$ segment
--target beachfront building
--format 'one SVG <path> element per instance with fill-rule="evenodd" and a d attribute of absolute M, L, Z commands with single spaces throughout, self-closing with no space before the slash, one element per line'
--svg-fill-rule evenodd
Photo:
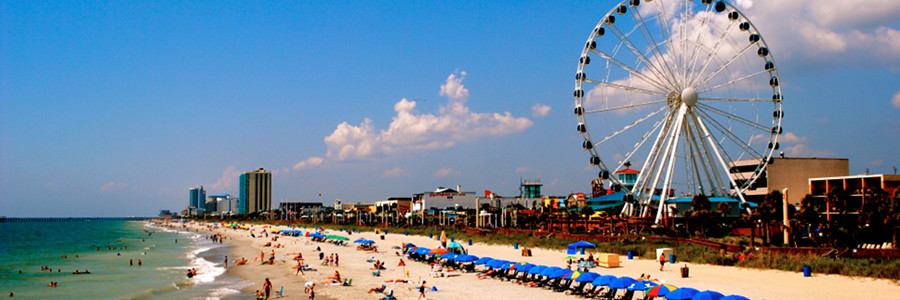
<path fill-rule="evenodd" d="M 223 194 L 219 195 L 212 195 L 208 197 L 206 211 L 212 215 L 220 216 L 224 216 L 237 214 L 238 210 L 238 205 L 239 199 L 228 194 Z"/>
<path fill-rule="evenodd" d="M 203 204 L 205 203 L 206 197 L 206 193 L 202 185 L 189 189 L 189 203 L 188 207 L 199 208 L 203 208 Z"/>
<path fill-rule="evenodd" d="M 476 208 L 476 194 L 474 191 L 468 192 L 461 191 L 461 186 L 457 186 L 457 189 L 453 189 L 444 187 L 440 187 L 431 192 L 428 192 L 416 194 L 412 197 L 412 211 L 421 211 L 430 208 L 437 208 L 441 209 L 446 208 L 465 208 L 472 209 Z"/>
<path fill-rule="evenodd" d="M 240 197 L 239 214 L 248 214 L 267 211 L 271 210 L 271 199 L 272 173 L 260 167 L 259 169 L 241 174 L 239 183 Z"/>
<path fill-rule="evenodd" d="M 284 219 L 310 219 L 319 215 L 320 213 L 325 211 L 323 203 L 319 202 L 281 202 L 278 209 Z"/>
<path fill-rule="evenodd" d="M 863 209 L 871 198 L 882 196 L 888 199 L 893 199 L 900 190 L 900 175 L 878 174 L 859 175 L 813 178 L 808 179 L 808 193 L 819 202 L 825 204 L 819 212 L 825 215 L 827 220 L 831 220 L 833 215 L 843 214 L 858 215 Z M 876 194 L 883 191 L 883 195 Z"/>
<path fill-rule="evenodd" d="M 810 178 L 845 176 L 849 174 L 849 160 L 844 158 L 796 158 L 772 157 L 764 172 L 744 195 L 746 200 L 757 203 L 761 203 L 767 194 L 772 191 L 780 191 L 785 188 L 789 188 L 788 199 L 790 204 L 798 205 L 808 192 Z M 747 178 L 756 171 L 758 159 L 749 159 L 732 161 L 730 175 L 739 185 L 743 184 L 743 178 Z"/>

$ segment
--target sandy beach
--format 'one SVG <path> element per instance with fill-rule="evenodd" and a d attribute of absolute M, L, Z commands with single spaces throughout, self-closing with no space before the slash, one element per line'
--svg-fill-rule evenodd
<path fill-rule="evenodd" d="M 392 289 L 397 299 L 415 299 L 419 293 L 413 289 L 424 279 L 429 289 L 433 286 L 437 291 L 427 291 L 427 299 L 584 299 L 542 288 L 534 288 L 494 279 L 478 279 L 474 273 L 461 273 L 457 276 L 435 278 L 429 275 L 430 267 L 426 264 L 410 260 L 395 253 L 402 251 L 391 247 L 407 243 L 429 248 L 440 246 L 439 242 L 426 236 L 409 236 L 394 233 L 386 234 L 384 241 L 374 232 L 352 233 L 333 231 L 328 233 L 349 237 L 348 246 L 337 246 L 331 243 L 313 242 L 308 238 L 279 236 L 278 241 L 272 241 L 273 234 L 261 237 L 262 225 L 256 225 L 251 229 L 258 237 L 251 237 L 251 231 L 220 228 L 212 230 L 207 229 L 207 224 L 191 224 L 194 230 L 204 234 L 222 233 L 230 246 L 228 273 L 242 277 L 255 284 L 243 290 L 247 294 L 262 289 L 265 278 L 269 278 L 273 284 L 273 294 L 283 287 L 285 296 L 293 299 L 304 298 L 304 283 L 311 281 L 316 282 L 316 296 L 320 299 L 346 299 L 357 297 L 364 299 L 381 299 L 384 295 L 376 293 L 367 294 L 368 290 L 392 279 L 408 279 L 411 283 L 387 283 L 387 288 Z M 591 268 L 592 272 L 607 275 L 638 277 L 646 273 L 660 282 L 682 287 L 717 291 L 726 295 L 736 294 L 755 299 L 894 299 L 900 292 L 900 285 L 889 280 L 818 274 L 804 278 L 803 273 L 694 264 L 687 263 L 691 276 L 682 279 L 679 269 L 686 263 L 666 264 L 664 271 L 659 271 L 659 263 L 653 260 L 620 258 L 623 266 L 616 268 Z M 531 248 L 532 257 L 522 257 L 521 251 L 509 246 L 500 246 L 475 243 L 471 247 L 459 240 L 472 255 L 514 261 L 525 261 L 535 264 L 565 267 L 564 251 Z M 375 240 L 380 253 L 373 253 L 357 250 L 356 244 L 349 242 L 361 238 Z M 289 253 L 301 253 L 306 262 L 318 271 L 306 271 L 304 275 L 295 276 L 297 263 Z M 322 266 L 318 254 L 317 247 L 327 255 L 334 253 L 340 256 L 340 267 Z M 353 279 L 350 286 L 324 284 L 338 270 L 343 278 Z M 387 269 L 378 277 L 373 276 L 373 263 L 367 261 L 370 257 L 384 262 Z M 274 249 L 276 257 L 274 265 L 262 265 L 259 260 L 262 251 L 267 259 Z M 249 261 L 244 265 L 234 266 L 233 262 L 243 258 Z M 265 247 L 268 242 L 285 246 L 279 248 Z M 401 258 L 406 262 L 406 266 L 397 266 Z M 602 244 L 594 252 L 603 252 Z"/>

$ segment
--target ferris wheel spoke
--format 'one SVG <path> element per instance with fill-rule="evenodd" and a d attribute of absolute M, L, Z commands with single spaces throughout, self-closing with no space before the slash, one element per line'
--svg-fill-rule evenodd
<path fill-rule="evenodd" d="M 700 118 L 697 118 L 699 127 L 702 129 L 706 139 L 718 159 L 719 164 L 723 171 L 730 173 L 730 168 L 726 162 L 726 157 L 731 161 L 727 154 L 715 140 L 711 135 L 708 129 Z M 738 189 L 738 186 L 733 178 L 729 176 L 728 178 L 731 185 L 734 188 L 733 192 Z M 742 203 L 746 202 L 740 192 L 736 192 L 737 196 L 741 199 Z"/>
<path fill-rule="evenodd" d="M 735 62 L 739 58 L 745 54 L 749 49 L 751 49 L 754 44 L 748 44 L 744 48 L 722 65 L 715 71 L 708 76 L 703 80 L 694 86 L 702 86 L 712 79 L 721 72 L 727 69 L 728 66 Z"/>
<path fill-rule="evenodd" d="M 703 89 L 705 90 L 698 91 L 698 93 L 702 93 L 710 91 L 724 87 L 738 82 L 764 74 L 767 74 L 771 72 L 770 70 L 763 70 L 758 72 L 738 78 L 709 88 Z"/>
<path fill-rule="evenodd" d="M 703 160 L 702 165 L 706 173 L 710 186 L 711 191 L 713 191 L 715 195 L 720 195 L 725 194 L 725 185 L 720 173 L 715 170 L 716 163 L 709 145 L 703 141 L 702 137 L 704 136 L 699 125 L 693 126 L 699 141 L 694 142 L 702 148 L 704 155 L 700 156 Z M 696 114 L 691 114 L 693 124 L 700 124 Z"/>
<path fill-rule="evenodd" d="M 737 27 L 736 22 L 731 22 L 723 34 L 719 38 L 713 47 L 713 50 L 708 53 L 703 65 L 700 71 L 695 74 L 693 72 L 691 76 L 692 78 L 701 76 L 706 70 L 726 40 L 730 35 L 732 30 Z M 695 86 L 700 86 L 698 85 L 694 85 L 693 81 L 688 85 Z"/>
<path fill-rule="evenodd" d="M 690 62 L 690 66 L 687 68 L 689 71 L 687 78 L 691 78 L 694 74 L 694 71 L 696 67 L 699 56 L 697 55 L 700 51 L 701 41 L 707 37 L 707 33 L 711 30 L 701 30 L 701 33 L 698 34 L 694 44 L 694 48 L 688 61 Z M 713 14 L 712 13 L 713 4 L 708 4 L 705 13 L 706 17 L 703 21 L 700 28 L 708 28 L 709 22 L 712 18 Z"/>
<path fill-rule="evenodd" d="M 657 53 L 651 56 L 655 58 L 655 59 L 660 68 L 663 68 L 668 74 L 669 78 L 674 78 L 675 76 L 669 63 L 668 60 L 664 59 L 662 52 L 660 52 L 658 44 L 655 40 L 650 32 L 650 29 L 647 27 L 646 22 L 640 13 L 638 8 L 630 10 L 632 17 L 638 24 L 639 29 L 646 40 L 650 42 L 651 47 L 651 51 Z"/>
<path fill-rule="evenodd" d="M 656 111 L 651 113 L 646 116 L 641 118 L 608 136 L 595 143 L 595 144 L 601 144 L 636 126 L 641 123 L 663 111 L 667 110 L 668 106 L 664 106 Z"/>
<path fill-rule="evenodd" d="M 761 157 L 762 155 L 747 145 L 739 138 L 732 133 L 728 128 L 717 121 L 709 115 L 702 111 L 698 112 L 703 115 L 711 122 L 710 124 L 721 132 L 724 136 L 728 138 L 736 145 L 740 147 L 747 153 L 752 154 L 756 157 Z"/>
<path fill-rule="evenodd" d="M 626 64 L 609 55 L 602 51 L 595 49 L 590 50 L 602 58 L 612 63 L 621 69 L 627 72 L 633 76 L 639 78 L 655 87 L 660 90 L 666 90 L 665 85 L 658 81 L 652 79 L 648 77 L 644 74 L 630 67 Z"/>
<path fill-rule="evenodd" d="M 658 101 L 643 103 L 626 105 L 622 106 L 615 107 L 602 109 L 587 111 L 585 111 L 585 114 L 592 114 L 613 111 L 627 109 L 645 106 L 666 103 L 668 100 L 662 100 Z M 661 111 L 667 107 L 665 106 L 660 109 Z"/>
<path fill-rule="evenodd" d="M 695 104 L 695 109 L 698 107 L 703 108 L 701 109 L 706 110 L 713 112 L 726 118 L 740 122 L 745 124 L 751 127 L 759 129 L 766 132 L 769 132 L 770 128 L 730 113 L 728 113 L 708 105 L 699 103 Z"/>
<path fill-rule="evenodd" d="M 698 100 L 703 101 L 720 101 L 743 102 L 771 102 L 775 101 L 773 99 L 759 98 L 729 98 L 709 97 L 699 97 Z"/>
<path fill-rule="evenodd" d="M 666 120 L 665 118 L 660 118 L 652 127 L 650 130 L 645 133 L 640 141 L 636 143 L 634 149 L 626 154 L 620 163 L 616 167 L 617 170 L 624 166 L 624 163 L 630 161 L 634 154 L 647 142 L 654 132 L 658 130 Z"/>
<path fill-rule="evenodd" d="M 640 93 L 653 96 L 666 97 L 666 94 L 662 92 L 649 90 L 635 87 L 622 85 L 608 82 L 604 82 L 590 79 L 585 79 L 584 81 L 595 85 L 609 87 L 613 88 L 627 91 Z"/>
<path fill-rule="evenodd" d="M 665 11 L 665 7 L 661 4 L 660 0 L 653 3 L 656 6 L 658 14 L 656 19 L 663 25 L 660 28 L 663 35 L 663 41 L 667 46 L 667 52 L 671 54 L 675 65 L 678 66 L 678 59 L 674 44 L 672 42 L 672 37 L 668 21 L 668 17 Z M 673 73 L 677 73 L 678 70 L 672 69 Z M 676 86 L 676 88 L 680 89 L 680 86 Z"/>
<path fill-rule="evenodd" d="M 640 51 L 628 37 L 625 33 L 620 30 L 617 26 L 613 25 L 609 25 L 608 28 L 612 29 L 611 32 L 618 37 L 637 59 L 641 61 L 646 67 L 648 71 L 656 77 L 661 79 L 660 82 L 665 81 L 668 83 L 670 88 L 676 86 L 672 80 L 674 79 L 666 77 L 661 71 L 657 69 L 655 65 L 651 63 L 647 57 Z"/>
<path fill-rule="evenodd" d="M 659 131 L 655 140 L 650 149 L 650 151 L 643 165 L 631 193 L 641 197 L 645 194 L 647 185 L 649 183 L 650 173 L 653 170 L 656 163 L 657 155 L 660 151 L 670 126 L 671 121 L 673 120 L 674 110 L 670 110 L 662 120 L 664 121 L 662 127 Z"/>

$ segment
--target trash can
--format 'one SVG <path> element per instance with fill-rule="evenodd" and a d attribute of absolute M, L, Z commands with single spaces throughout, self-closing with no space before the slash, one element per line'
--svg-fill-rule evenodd
<path fill-rule="evenodd" d="M 685 264 L 685 266 L 681 268 L 681 277 L 684 278 L 688 278 L 689 276 L 689 269 Z"/>
<path fill-rule="evenodd" d="M 803 266 L 803 271 L 804 277 L 811 277 L 811 267 L 807 265 L 808 266 Z"/>
<path fill-rule="evenodd" d="M 408 232 L 405 232 L 405 236 L 408 236 Z"/>
<path fill-rule="evenodd" d="M 433 238 L 433 234 L 430 233 L 429 236 L 430 239 Z"/>
<path fill-rule="evenodd" d="M 468 245 L 471 246 L 472 244 L 472 240 L 468 240 Z"/>
<path fill-rule="evenodd" d="M 518 249 L 518 243 L 514 243 L 514 249 Z"/>
<path fill-rule="evenodd" d="M 627 254 L 628 259 L 631 260 L 633 259 L 633 255 L 632 251 L 628 251 Z"/>
<path fill-rule="evenodd" d="M 674 263 L 676 262 L 676 258 L 674 254 L 671 254 L 669 257 L 669 263 L 675 264 Z"/>
<path fill-rule="evenodd" d="M 580 248 L 580 254 L 583 255 L 585 254 L 585 248 Z"/>
<path fill-rule="evenodd" d="M 451 243 L 456 241 L 454 239 L 452 236 L 450 239 Z"/>

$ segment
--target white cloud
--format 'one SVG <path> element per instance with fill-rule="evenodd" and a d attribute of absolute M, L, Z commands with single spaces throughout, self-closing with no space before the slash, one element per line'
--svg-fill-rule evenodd
<path fill-rule="evenodd" d="M 311 157 L 306 160 L 299 162 L 293 166 L 293 170 L 297 170 L 319 166 L 324 160 L 323 158 L 319 157 Z"/>
<path fill-rule="evenodd" d="M 892 105 L 897 108 L 900 108 L 900 91 L 898 91 L 898 92 L 894 94 L 892 99 L 891 102 Z"/>
<path fill-rule="evenodd" d="M 530 171 L 532 169 L 529 167 L 519 167 L 515 169 L 516 174 L 517 173 L 522 173 Z"/>
<path fill-rule="evenodd" d="M 779 141 L 785 143 L 804 143 L 808 141 L 808 137 L 804 137 L 798 136 L 792 132 L 788 132 L 783 134 L 779 137 Z"/>
<path fill-rule="evenodd" d="M 471 112 L 465 103 L 469 96 L 468 91 L 461 83 L 466 72 L 462 72 L 460 78 L 451 73 L 446 82 L 441 88 L 441 94 L 449 97 L 448 104 L 441 106 L 436 114 L 420 113 L 416 110 L 416 102 L 404 98 L 394 104 L 396 114 L 387 129 L 376 131 L 371 119 L 367 118 L 357 126 L 343 122 L 324 140 L 327 146 L 327 157 L 334 160 L 363 159 L 379 154 L 388 154 L 408 150 L 426 150 L 452 147 L 455 143 L 475 140 L 482 137 L 506 135 L 524 131 L 534 123 L 527 118 L 512 116 L 509 112 L 499 113 L 481 113 Z"/>
<path fill-rule="evenodd" d="M 873 166 L 880 166 L 884 164 L 884 161 L 880 159 L 875 159 L 877 160 L 870 161 L 869 164 Z"/>
<path fill-rule="evenodd" d="M 435 177 L 445 177 L 453 175 L 459 176 L 463 174 L 462 173 L 461 171 L 454 170 L 450 168 L 442 168 L 437 171 L 432 175 Z"/>
<path fill-rule="evenodd" d="M 464 102 L 468 100 L 469 96 L 469 91 L 462 85 L 462 81 L 467 73 L 461 70 L 459 78 L 454 74 L 450 74 L 447 79 L 445 84 L 441 85 L 440 94 L 442 96 L 446 96 L 453 100 L 460 100 Z"/>
<path fill-rule="evenodd" d="M 399 167 L 395 167 L 391 169 L 389 169 L 384 171 L 384 176 L 387 177 L 396 177 L 407 174 L 405 173 L 407 172 Z"/>
<path fill-rule="evenodd" d="M 532 108 L 532 116 L 535 117 L 544 117 L 548 115 L 551 110 L 551 107 L 549 106 L 538 103 L 539 104 L 535 104 Z"/>
<path fill-rule="evenodd" d="M 831 157 L 836 156 L 834 152 L 827 150 L 815 150 L 810 148 L 804 144 L 798 144 L 793 146 L 784 148 L 785 155 L 796 157 Z"/>
<path fill-rule="evenodd" d="M 774 54 L 785 61 L 795 61 L 803 64 L 830 67 L 865 65 L 873 67 L 887 66 L 893 69 L 900 68 L 900 32 L 897 28 L 897 17 L 900 13 L 900 1 L 865 0 L 849 1 L 794 0 L 790 1 L 770 1 L 763 5 L 756 5 L 743 10 L 754 24 L 760 28 L 761 34 L 766 40 Z"/>
<path fill-rule="evenodd" d="M 105 184 L 100 187 L 100 192 L 105 192 L 124 188 L 128 186 L 126 183 L 122 183 L 114 182 L 110 182 Z"/>
<path fill-rule="evenodd" d="M 208 187 L 212 190 L 220 190 L 233 191 L 236 189 L 239 177 L 242 172 L 238 170 L 233 166 L 228 166 L 223 172 L 222 176 L 213 184 Z"/>

